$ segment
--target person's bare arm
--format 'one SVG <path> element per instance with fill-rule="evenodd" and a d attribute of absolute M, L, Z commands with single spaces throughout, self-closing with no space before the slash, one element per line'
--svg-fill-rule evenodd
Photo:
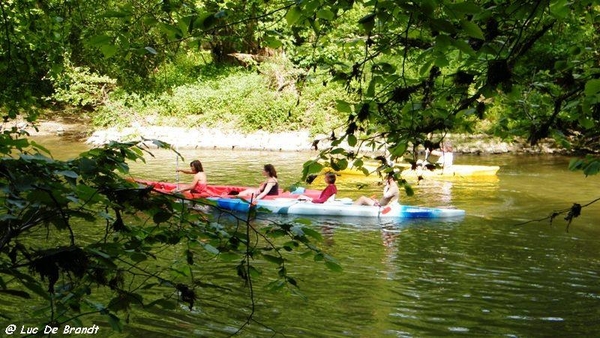
<path fill-rule="evenodd" d="M 260 194 L 254 198 L 258 200 L 261 199 L 265 196 L 266 196 L 273 186 L 275 186 L 276 182 L 268 180 L 264 188 Z"/>

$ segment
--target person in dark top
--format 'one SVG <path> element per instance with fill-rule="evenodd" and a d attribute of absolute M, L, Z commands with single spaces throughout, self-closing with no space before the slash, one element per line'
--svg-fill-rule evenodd
<path fill-rule="evenodd" d="M 314 203 L 321 204 L 335 199 L 335 195 L 337 192 L 337 188 L 335 184 L 336 179 L 336 175 L 332 172 L 325 173 L 325 180 L 328 185 L 321 193 L 319 197 L 311 200 L 309 197 L 304 196 L 300 196 L 299 199 L 303 199 L 310 200 Z"/>
<path fill-rule="evenodd" d="M 254 200 L 258 200 L 268 195 L 279 195 L 279 188 L 276 170 L 272 164 L 265 164 L 263 170 L 263 174 L 267 179 L 262 183 L 260 185 L 258 189 L 254 188 L 247 189 L 239 193 L 238 196 L 244 197 L 254 195 Z"/>

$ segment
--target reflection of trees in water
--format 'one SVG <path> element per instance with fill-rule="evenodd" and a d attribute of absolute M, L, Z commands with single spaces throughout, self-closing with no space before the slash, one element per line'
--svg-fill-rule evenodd
<path fill-rule="evenodd" d="M 393 229 L 382 228 L 382 232 L 381 230 L 382 236 L 383 244 L 388 250 L 394 248 L 395 246 L 395 240 L 401 230 Z"/>
<path fill-rule="evenodd" d="M 448 204 L 451 203 L 452 199 L 452 191 L 453 183 L 451 182 L 445 181 L 441 181 L 437 183 L 440 183 L 438 189 L 439 197 L 440 195 L 439 201 L 444 204 Z"/>
<path fill-rule="evenodd" d="M 385 251 L 384 255 L 382 257 L 382 261 L 384 268 L 382 271 L 384 274 L 385 278 L 391 280 L 396 279 L 395 275 L 397 268 L 395 263 L 398 257 L 398 253 L 399 249 L 396 239 L 400 234 L 401 230 L 396 228 L 383 226 L 381 229 L 381 238 Z"/>
<path fill-rule="evenodd" d="M 323 237 L 323 241 L 322 242 L 324 246 L 332 246 L 335 244 L 334 237 L 334 232 L 335 226 L 330 225 L 326 223 L 325 223 L 321 225 L 321 233 Z"/>
<path fill-rule="evenodd" d="M 495 176 L 482 176 L 480 177 L 460 177 L 450 178 L 443 180 L 425 179 L 419 182 L 415 189 L 415 195 L 409 201 L 419 205 L 444 206 L 452 206 L 466 200 L 476 200 L 484 196 L 489 196 L 496 193 L 499 187 L 499 179 Z"/>
<path fill-rule="evenodd" d="M 420 202 L 417 204 L 442 205 L 448 205 L 452 203 L 452 197 L 453 185 L 454 183 L 450 181 L 425 179 L 419 182 L 418 189 L 415 194 L 415 198 Z"/>
<path fill-rule="evenodd" d="M 388 279 L 394 279 L 394 273 L 396 270 L 394 263 L 397 259 L 398 253 L 399 248 L 397 246 L 396 239 L 400 234 L 401 230 L 398 229 L 382 227 L 381 232 L 382 241 L 385 248 L 385 254 L 381 257 L 383 258 L 382 263 L 388 270 L 383 272 L 386 273 Z"/>

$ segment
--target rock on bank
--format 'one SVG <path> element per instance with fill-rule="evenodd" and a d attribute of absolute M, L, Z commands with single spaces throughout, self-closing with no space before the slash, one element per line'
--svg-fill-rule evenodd
<path fill-rule="evenodd" d="M 255 150 L 292 151 L 304 151 L 313 149 L 312 145 L 315 140 L 320 140 L 319 149 L 325 148 L 331 143 L 327 135 L 320 135 L 311 137 L 308 131 L 293 131 L 277 133 L 269 133 L 262 131 L 246 134 L 234 131 L 205 128 L 197 128 L 193 129 L 177 127 L 161 126 L 133 126 L 125 128 L 112 128 L 94 131 L 88 138 L 90 128 L 83 123 L 66 120 L 57 121 L 39 121 L 37 131 L 33 129 L 24 122 L 22 127 L 26 129 L 33 135 L 48 135 L 52 134 L 75 140 L 85 140 L 89 144 L 95 146 L 103 145 L 113 141 L 142 141 L 146 139 L 157 139 L 171 144 L 175 147 L 188 148 Z M 455 153 L 472 154 L 500 154 L 504 153 L 561 154 L 568 153 L 565 149 L 560 147 L 555 141 L 548 139 L 533 147 L 522 141 L 507 142 L 494 137 L 483 135 L 448 135 L 448 140 L 452 143 Z M 151 142 L 147 142 L 148 146 L 152 146 Z"/>
<path fill-rule="evenodd" d="M 112 141 L 128 141 L 156 139 L 169 143 L 175 147 L 186 148 L 229 149 L 262 150 L 295 151 L 311 150 L 312 140 L 309 135 L 308 131 L 301 131 L 274 133 L 269 133 L 261 131 L 247 134 L 208 128 L 191 129 L 175 127 L 153 126 L 146 126 L 142 127 L 114 128 L 95 131 L 87 140 L 87 144 L 102 145 Z"/>

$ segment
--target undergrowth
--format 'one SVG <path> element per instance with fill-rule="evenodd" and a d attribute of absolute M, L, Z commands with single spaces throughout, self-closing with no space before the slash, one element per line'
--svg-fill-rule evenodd
<path fill-rule="evenodd" d="M 332 83 L 325 86 L 321 78 L 314 74 L 306 74 L 283 59 L 276 59 L 250 67 L 234 66 L 218 66 L 192 55 L 171 64 L 165 65 L 157 71 L 153 80 L 156 89 L 142 93 L 130 93 L 118 88 L 109 94 L 109 99 L 95 111 L 93 122 L 100 127 L 124 127 L 132 124 L 151 125 L 162 125 L 193 128 L 208 127 L 239 130 L 245 132 L 261 130 L 272 132 L 300 130 L 309 130 L 311 134 L 326 133 L 340 126 L 347 117 L 335 110 L 335 99 L 348 99 L 342 86 Z"/>

